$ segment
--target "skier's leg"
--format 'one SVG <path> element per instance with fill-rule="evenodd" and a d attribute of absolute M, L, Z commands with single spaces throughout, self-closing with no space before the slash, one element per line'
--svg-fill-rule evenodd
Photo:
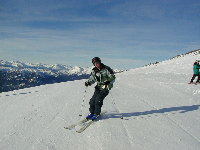
<path fill-rule="evenodd" d="M 196 82 L 199 83 L 200 83 L 200 75 L 199 73 L 198 78 Z"/>
<path fill-rule="evenodd" d="M 192 83 L 195 78 L 197 75 L 193 74 L 193 76 L 190 82 Z"/>
<path fill-rule="evenodd" d="M 99 90 L 95 88 L 95 91 L 91 99 L 90 100 L 89 105 L 90 103 L 90 107 L 89 110 L 91 114 L 94 114 L 95 108 L 95 102 L 96 98 L 98 95 L 100 91 L 101 90 Z"/>
<path fill-rule="evenodd" d="M 95 103 L 95 107 L 94 114 L 99 115 L 100 115 L 101 111 L 101 106 L 102 108 L 104 98 L 109 94 L 109 90 L 105 89 L 103 91 L 102 89 L 96 98 Z"/>

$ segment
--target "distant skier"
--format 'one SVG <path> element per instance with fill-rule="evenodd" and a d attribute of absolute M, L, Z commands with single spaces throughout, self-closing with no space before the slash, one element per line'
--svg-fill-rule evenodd
<path fill-rule="evenodd" d="M 95 91 L 92 97 L 89 102 L 90 106 L 89 110 L 90 112 L 86 118 L 88 119 L 95 120 L 97 119 L 101 112 L 101 108 L 103 105 L 103 101 L 105 97 L 109 94 L 109 90 L 113 87 L 113 84 L 115 80 L 115 76 L 113 70 L 109 67 L 101 63 L 101 59 L 98 57 L 94 57 L 92 60 L 93 65 L 95 66 L 92 70 L 91 74 L 88 80 L 88 81 L 85 82 L 85 87 L 90 86 L 96 82 L 97 82 L 97 85 L 95 87 Z"/>
<path fill-rule="evenodd" d="M 199 73 L 200 65 L 199 64 L 200 60 L 198 60 L 194 63 L 193 67 L 193 71 L 194 73 L 192 78 L 190 82 L 190 84 L 192 84 L 194 79 L 197 77 L 198 77 L 197 81 L 195 82 L 198 83 L 200 82 L 200 71 Z"/>

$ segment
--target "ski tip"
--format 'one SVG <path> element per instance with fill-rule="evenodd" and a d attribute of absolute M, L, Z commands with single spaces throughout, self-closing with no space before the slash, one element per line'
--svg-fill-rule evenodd
<path fill-rule="evenodd" d="M 65 128 L 63 129 L 72 130 L 72 128 L 67 127 L 63 127 Z"/>

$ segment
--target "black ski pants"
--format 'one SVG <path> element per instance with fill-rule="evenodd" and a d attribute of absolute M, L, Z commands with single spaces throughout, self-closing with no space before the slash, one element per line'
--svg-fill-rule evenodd
<path fill-rule="evenodd" d="M 109 90 L 107 89 L 100 90 L 96 88 L 95 87 L 95 91 L 91 99 L 90 100 L 89 105 L 90 103 L 90 107 L 89 110 L 91 114 L 93 114 L 100 115 L 101 111 L 101 107 L 103 106 L 103 101 L 105 97 L 109 94 Z"/>
<path fill-rule="evenodd" d="M 197 76 L 198 78 L 196 82 L 200 82 L 200 74 L 193 74 L 193 76 L 191 80 L 192 83 L 193 81 Z"/>

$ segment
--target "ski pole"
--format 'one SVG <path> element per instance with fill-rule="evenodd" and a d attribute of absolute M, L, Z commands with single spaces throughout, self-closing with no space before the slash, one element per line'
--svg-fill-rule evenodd
<path fill-rule="evenodd" d="M 81 112 L 80 112 L 79 116 L 82 116 L 82 111 L 84 104 L 86 94 L 87 90 L 87 86 L 86 86 L 83 97 L 81 108 Z"/>

